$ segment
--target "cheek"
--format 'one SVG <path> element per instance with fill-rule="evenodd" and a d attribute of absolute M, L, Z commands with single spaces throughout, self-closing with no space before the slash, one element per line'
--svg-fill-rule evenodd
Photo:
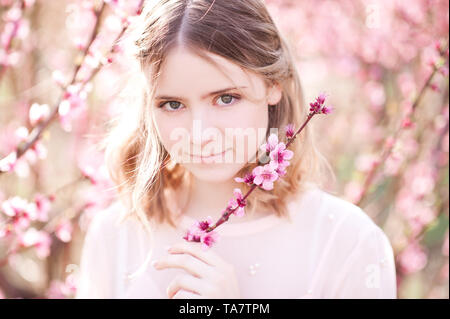
<path fill-rule="evenodd" d="M 259 128 L 267 128 L 268 122 L 268 113 L 266 109 L 262 106 L 253 106 L 251 107 L 244 108 L 240 111 L 235 113 L 232 120 L 229 121 L 233 127 L 246 129 L 247 128 L 253 128 L 256 130 Z"/>
<path fill-rule="evenodd" d="M 217 119 L 216 123 L 220 125 L 221 128 L 242 129 L 252 129 L 256 132 L 261 128 L 267 129 L 268 123 L 268 113 L 267 106 L 257 104 L 253 104 L 247 103 L 234 108 L 227 112 L 217 114 Z"/>
<path fill-rule="evenodd" d="M 260 144 L 264 142 L 269 121 L 267 107 L 263 105 L 250 105 L 234 113 L 232 119 L 227 121 L 229 129 L 243 129 L 244 135 L 236 134 L 233 136 L 235 148 L 236 160 L 241 163 L 241 159 L 245 162 L 249 161 L 257 153 Z"/>
<path fill-rule="evenodd" d="M 160 112 L 155 112 L 155 124 L 157 128 L 160 140 L 164 147 L 170 152 L 173 146 L 178 143 L 182 140 L 183 136 L 185 137 L 186 133 L 189 128 L 187 123 L 183 118 L 183 116 L 172 116 L 164 114 Z"/>

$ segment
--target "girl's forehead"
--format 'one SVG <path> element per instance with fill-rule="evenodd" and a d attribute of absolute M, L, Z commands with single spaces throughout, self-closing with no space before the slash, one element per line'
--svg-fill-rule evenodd
<path fill-rule="evenodd" d="M 166 56 L 160 68 L 160 74 L 156 86 L 156 95 L 172 95 L 176 93 L 181 94 L 193 94 L 197 92 L 211 92 L 230 87 L 245 87 L 251 92 L 259 92 L 265 88 L 263 79 L 259 76 L 242 68 L 238 65 L 218 55 L 209 52 L 205 52 L 214 62 L 209 61 L 193 51 L 182 48 L 173 48 Z"/>

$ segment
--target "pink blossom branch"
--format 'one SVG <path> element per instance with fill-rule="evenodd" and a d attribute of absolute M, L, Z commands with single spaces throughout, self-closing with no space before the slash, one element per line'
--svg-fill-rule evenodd
<path fill-rule="evenodd" d="M 58 109 L 60 102 L 61 102 L 65 92 L 64 91 L 48 117 L 43 121 L 38 123 L 34 128 L 30 134 L 28 140 L 18 146 L 15 152 L 15 156 L 14 160 L 18 159 L 29 149 L 34 145 L 39 138 L 43 132 L 52 122 L 56 118 L 58 113 Z M 103 1 L 100 9 L 95 11 L 96 19 L 95 25 L 89 41 L 84 50 L 81 62 L 76 64 L 72 79 L 68 85 L 63 88 L 66 89 L 70 85 L 74 83 L 79 70 L 86 56 L 89 49 L 98 33 L 100 18 L 105 8 L 105 4 Z M 7 172 L 8 171 L 0 170 L 0 174 Z"/>
<path fill-rule="evenodd" d="M 438 152 L 441 147 L 442 141 L 445 135 L 449 128 L 449 121 L 448 118 L 445 126 L 442 130 L 434 148 L 431 152 L 432 156 L 431 158 L 434 165 L 432 165 L 439 168 Z M 447 197 L 447 202 L 443 201 L 440 206 L 439 212 L 432 221 L 431 221 L 427 224 L 415 235 L 413 239 L 416 240 L 421 240 L 429 228 L 430 224 L 431 225 L 442 215 L 446 212 L 445 207 L 448 206 L 448 199 Z"/>
<path fill-rule="evenodd" d="M 396 251 L 396 256 L 399 256 L 412 244 L 420 242 L 431 225 L 433 225 L 437 219 L 444 214 L 449 211 L 444 208 L 449 206 L 448 198 L 446 202 L 442 202 L 440 206 L 439 212 L 433 220 L 428 222 L 417 234 L 412 233 L 406 240 L 406 242 L 402 248 Z M 398 263 L 398 258 L 394 261 L 396 261 L 396 269 L 402 269 L 400 264 L 399 266 Z"/>
<path fill-rule="evenodd" d="M 35 246 L 24 246 L 19 244 L 12 247 L 0 261 L 0 268 L 4 266 L 8 263 L 8 259 L 13 255 L 27 250 L 34 247 Z M 48 222 L 42 226 L 39 230 L 43 230 L 47 233 L 49 234 L 53 234 L 56 232 L 58 223 L 57 222 L 60 217 L 61 214 L 59 214 L 53 218 Z M 77 208 L 75 213 L 72 217 L 72 219 L 77 219 L 80 215 L 89 205 L 88 203 L 84 203 L 78 208 Z"/>
<path fill-rule="evenodd" d="M 361 193 L 359 195 L 358 199 L 355 203 L 355 205 L 360 206 L 365 199 L 369 193 L 369 189 L 371 186 L 379 169 L 383 166 L 392 151 L 393 147 L 398 139 L 399 136 L 405 126 L 403 120 L 398 124 L 397 128 L 391 136 L 387 137 L 384 144 L 384 148 L 378 160 L 374 162 L 364 182 Z M 439 68 L 433 65 L 433 70 L 427 79 L 425 83 L 416 97 L 412 105 L 411 110 L 410 119 L 412 119 L 417 108 L 426 90 L 430 85 Z M 439 52 L 441 57 L 448 53 L 448 42 L 444 49 L 440 49 Z M 448 62 L 448 55 L 447 60 Z"/>
<path fill-rule="evenodd" d="M 96 18 L 96 22 L 87 45 L 85 47 L 80 62 L 76 64 L 74 72 L 71 81 L 63 87 L 63 92 L 47 118 L 37 124 L 29 135 L 27 140 L 19 145 L 16 150 L 11 153 L 11 154 L 0 160 L 0 163 L 6 162 L 9 156 L 13 155 L 13 160 L 16 161 L 30 149 L 34 146 L 42 134 L 57 117 L 60 104 L 67 93 L 67 88 L 75 83 L 77 75 L 88 53 L 91 46 L 98 34 L 101 17 L 105 9 L 106 4 L 102 1 L 101 7 L 97 10 L 94 11 Z M 88 78 L 83 81 L 80 90 L 96 75 L 103 65 L 103 63 L 96 67 Z M 110 53 L 113 53 L 115 49 L 117 41 L 124 33 L 128 27 L 128 23 L 123 26 L 123 27 L 119 35 L 110 50 Z M 141 0 L 138 7 L 136 14 L 140 14 L 144 1 Z M 10 170 L 2 170 L 0 166 L 0 175 L 9 171 Z"/>
<path fill-rule="evenodd" d="M 72 187 L 85 180 L 89 180 L 89 177 L 85 175 L 81 175 L 80 177 L 58 188 L 52 192 L 47 195 L 42 195 L 40 198 L 41 200 L 44 199 L 50 202 L 54 201 L 56 195 Z M 63 213 L 59 213 L 50 220 L 45 223 L 39 230 L 44 230 L 49 233 L 55 232 L 55 226 L 59 223 L 57 223 Z M 10 230 L 14 228 L 11 223 L 13 223 L 15 216 L 11 216 L 5 221 L 4 225 L 0 225 L 9 232 Z M 0 268 L 5 264 L 9 256 L 10 256 L 18 251 L 15 247 L 8 252 L 4 258 L 0 260 Z M 81 211 L 86 207 L 86 203 L 82 207 Z M 24 248 L 31 248 L 32 246 L 28 247 L 21 247 Z"/>
<path fill-rule="evenodd" d="M 21 10 L 20 16 L 16 19 L 14 20 L 13 25 L 13 29 L 11 33 L 7 39 L 4 49 L 5 57 L 10 52 L 12 40 L 15 38 L 19 29 L 20 21 L 23 15 L 23 13 L 26 7 L 26 5 L 25 1 L 21 0 L 18 6 L 20 7 L 20 12 Z M 7 65 L 0 63 L 0 81 L 7 69 Z"/>
<path fill-rule="evenodd" d="M 98 10 L 94 11 L 96 17 L 96 21 L 94 27 L 87 44 L 84 48 L 83 52 L 82 53 L 82 57 L 78 64 L 76 63 L 72 78 L 69 85 L 68 84 L 65 88 L 70 85 L 75 83 L 77 74 L 83 63 L 87 55 L 92 44 L 96 38 L 98 34 L 99 30 L 101 17 L 105 9 L 106 5 L 106 4 L 103 0 L 101 6 Z"/>

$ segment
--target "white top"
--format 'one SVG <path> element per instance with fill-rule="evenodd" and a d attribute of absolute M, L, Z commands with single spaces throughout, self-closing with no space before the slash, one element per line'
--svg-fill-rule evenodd
<path fill-rule="evenodd" d="M 287 205 L 293 222 L 271 215 L 247 222 L 225 223 L 216 228 L 221 238 L 211 248 L 226 261 L 234 264 L 242 298 L 287 298 L 396 298 L 396 275 L 393 251 L 386 234 L 357 206 L 318 188 L 313 188 Z M 79 280 L 76 298 L 167 298 L 166 288 L 176 275 L 186 270 L 175 268 L 157 270 L 150 266 L 150 262 L 168 254 L 164 247 L 184 240 L 182 236 L 194 220 L 184 215 L 177 230 L 163 224 L 154 231 L 155 245 L 146 265 L 144 262 L 151 247 L 151 240 L 137 220 L 129 219 L 120 225 L 115 223 L 124 211 L 119 202 L 96 214 L 92 220 L 86 234 L 80 264 Z M 127 279 L 127 275 L 139 270 L 132 279 Z"/>

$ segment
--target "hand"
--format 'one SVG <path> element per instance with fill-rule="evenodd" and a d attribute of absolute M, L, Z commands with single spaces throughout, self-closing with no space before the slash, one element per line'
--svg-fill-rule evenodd
<path fill-rule="evenodd" d="M 154 262 L 155 269 L 159 270 L 169 268 L 180 268 L 186 270 L 188 274 L 179 275 L 172 280 L 167 289 L 167 294 L 169 298 L 178 299 L 187 299 L 219 298 L 223 299 L 232 298 L 240 299 L 240 294 L 237 279 L 233 265 L 226 262 L 209 248 L 206 251 L 201 248 L 201 243 L 184 241 L 173 245 L 169 249 L 169 255 Z"/>

